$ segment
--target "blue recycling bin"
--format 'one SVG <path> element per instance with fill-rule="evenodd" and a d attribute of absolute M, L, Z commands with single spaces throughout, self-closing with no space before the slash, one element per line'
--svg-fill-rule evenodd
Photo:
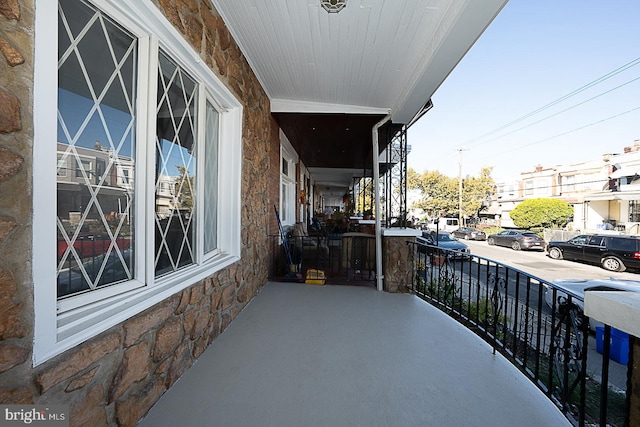
<path fill-rule="evenodd" d="M 611 328 L 610 350 L 610 359 L 624 365 L 628 365 L 629 349 L 629 335 L 626 333 L 613 328 Z M 602 355 L 604 347 L 604 327 L 598 326 L 596 329 L 596 351 Z"/>

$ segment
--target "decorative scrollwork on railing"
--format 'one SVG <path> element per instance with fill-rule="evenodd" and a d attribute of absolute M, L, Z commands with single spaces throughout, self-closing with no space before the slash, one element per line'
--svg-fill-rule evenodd
<path fill-rule="evenodd" d="M 501 318 L 504 314 L 504 301 L 503 296 L 506 291 L 506 283 L 505 278 L 496 274 L 491 271 L 488 275 L 487 285 L 491 289 L 490 300 L 492 308 L 492 316 L 488 316 L 487 321 L 491 320 L 491 325 L 494 329 L 494 336 L 497 335 L 497 328 Z"/>
<path fill-rule="evenodd" d="M 588 332 L 588 324 L 585 320 L 582 309 L 572 302 L 563 298 L 557 307 L 558 316 L 552 330 L 553 342 L 553 367 L 557 383 L 554 394 L 565 406 L 582 380 L 584 354 L 586 350 L 583 346 L 584 334 Z"/>

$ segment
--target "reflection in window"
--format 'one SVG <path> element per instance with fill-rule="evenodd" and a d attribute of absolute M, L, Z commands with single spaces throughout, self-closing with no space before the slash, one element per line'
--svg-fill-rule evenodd
<path fill-rule="evenodd" d="M 57 212 L 57 286 L 59 298 L 68 296 L 131 279 L 133 266 L 133 232 L 130 220 L 135 200 L 134 188 L 121 186 L 115 178 L 126 164 L 133 171 L 135 144 L 134 134 L 136 95 L 135 83 L 137 46 L 136 39 L 98 10 L 83 1 L 73 0 L 59 0 L 58 52 Z M 66 167 L 75 165 L 75 173 L 67 174 Z"/>
<path fill-rule="evenodd" d="M 286 223 L 288 220 L 288 215 L 287 213 L 289 209 L 288 196 L 288 184 L 283 182 L 282 184 L 281 193 L 281 209 L 280 218 L 283 223 Z"/>
<path fill-rule="evenodd" d="M 636 200 L 632 200 L 630 201 L 629 202 L 629 221 L 632 222 L 640 222 L 640 201 Z"/>
<path fill-rule="evenodd" d="M 83 176 L 91 177 L 92 172 L 91 169 L 91 160 L 80 159 L 78 161 L 77 159 L 76 173 L 76 177 L 85 177 Z"/>
<path fill-rule="evenodd" d="M 197 85 L 192 77 L 160 51 L 158 65 L 156 161 L 155 202 L 155 221 L 156 225 L 155 242 L 155 271 L 158 276 L 194 263 L 195 259 L 195 248 L 192 222 L 194 217 L 196 198 L 196 125 Z"/>
<path fill-rule="evenodd" d="M 217 249 L 217 237 L 218 179 L 218 130 L 219 120 L 218 113 L 211 103 L 207 101 L 206 109 L 205 145 L 204 150 L 205 161 L 204 182 L 204 251 L 206 255 Z"/>

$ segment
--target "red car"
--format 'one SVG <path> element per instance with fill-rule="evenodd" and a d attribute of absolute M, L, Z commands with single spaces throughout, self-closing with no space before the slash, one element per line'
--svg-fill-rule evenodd
<path fill-rule="evenodd" d="M 111 244 L 111 240 L 108 235 L 84 234 L 80 234 L 77 238 L 73 245 L 80 258 L 84 258 L 96 256 L 107 252 L 108 249 Z M 118 237 L 116 240 L 116 245 L 122 250 L 129 248 L 131 241 L 131 237 Z M 68 247 L 67 241 L 63 239 L 58 241 L 57 247 L 58 259 L 61 259 Z"/>

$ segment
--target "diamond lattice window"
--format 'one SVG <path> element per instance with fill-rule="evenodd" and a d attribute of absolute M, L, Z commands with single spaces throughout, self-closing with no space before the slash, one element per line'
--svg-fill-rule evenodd
<path fill-rule="evenodd" d="M 135 150 L 135 85 L 137 40 L 98 10 L 80 1 L 61 0 L 59 4 L 58 65 L 57 200 L 57 290 L 59 298 L 97 289 L 132 278 L 134 237 L 131 216 L 136 196 L 131 186 L 121 184 L 125 169 L 134 180 Z M 68 174 L 66 169 L 71 163 L 76 173 Z"/>
<path fill-rule="evenodd" d="M 241 190 L 242 104 L 177 32 L 168 20 L 161 17 L 153 0 L 38 0 L 35 16 L 34 116 L 38 117 L 38 132 L 34 132 L 33 205 L 34 360 L 37 365 L 149 308 L 171 294 L 188 287 L 241 259 Z M 57 68 L 57 79 L 49 74 Z"/>
<path fill-rule="evenodd" d="M 155 212 L 156 232 L 155 237 L 156 247 L 155 270 L 157 275 L 175 271 L 194 262 L 194 238 L 192 222 L 196 206 L 196 120 L 195 108 L 197 101 L 197 86 L 194 80 L 162 52 L 159 58 L 157 103 L 156 174 Z"/>

